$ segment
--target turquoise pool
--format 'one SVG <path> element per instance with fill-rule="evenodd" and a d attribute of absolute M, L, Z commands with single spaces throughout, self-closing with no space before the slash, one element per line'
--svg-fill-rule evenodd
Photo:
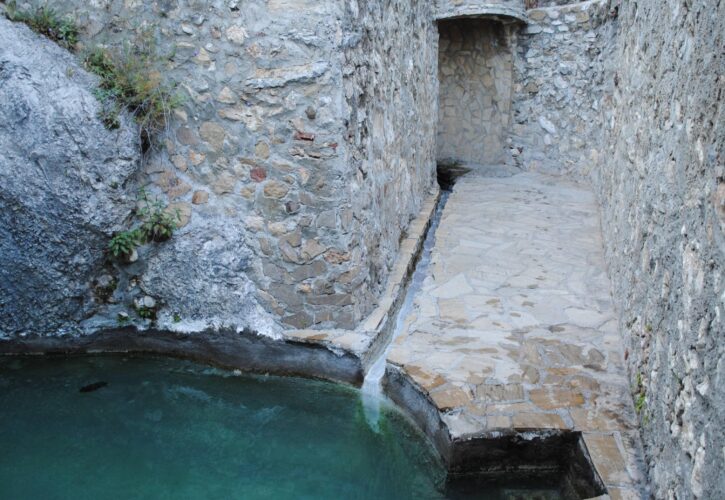
<path fill-rule="evenodd" d="M 366 422 L 358 390 L 343 385 L 296 378 L 234 374 L 182 360 L 151 358 L 103 356 L 62 358 L 0 358 L 0 499 L 13 499 L 325 499 L 416 499 L 454 497 L 507 498 L 554 498 L 551 491 L 527 491 L 480 488 L 445 492 L 445 471 L 436 454 L 422 434 L 395 407 L 383 405 L 377 433 Z M 79 389 L 94 384 L 101 387 L 83 392 Z"/>

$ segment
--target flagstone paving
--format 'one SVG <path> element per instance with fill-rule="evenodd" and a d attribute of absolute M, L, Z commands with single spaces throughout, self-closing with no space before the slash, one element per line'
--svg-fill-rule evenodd
<path fill-rule="evenodd" d="M 643 478 L 636 416 L 631 401 L 618 328 L 606 273 L 596 200 L 590 190 L 565 180 L 531 172 L 500 178 L 469 174 L 458 181 L 444 210 L 436 238 L 429 274 L 400 335 L 395 339 L 387 360 L 402 369 L 432 398 L 454 438 L 480 434 L 495 430 L 568 429 L 582 431 L 592 458 L 612 497 L 639 498 Z"/>

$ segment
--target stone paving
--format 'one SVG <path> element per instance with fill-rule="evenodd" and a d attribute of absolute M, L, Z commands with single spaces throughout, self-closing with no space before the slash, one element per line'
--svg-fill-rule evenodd
<path fill-rule="evenodd" d="M 567 429 L 582 431 L 590 454 L 612 498 L 640 498 L 643 479 L 637 427 L 604 260 L 597 204 L 591 191 L 562 179 L 531 172 L 500 178 L 469 174 L 459 180 L 444 210 L 433 253 L 430 273 L 387 359 L 407 373 L 437 406 L 454 439 L 498 430 Z"/>

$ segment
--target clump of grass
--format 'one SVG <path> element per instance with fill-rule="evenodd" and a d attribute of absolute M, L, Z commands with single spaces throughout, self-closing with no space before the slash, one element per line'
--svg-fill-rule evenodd
<path fill-rule="evenodd" d="M 638 414 L 642 412 L 642 411 L 645 407 L 646 401 L 646 397 L 645 393 L 639 393 L 635 401 L 635 409 Z"/>
<path fill-rule="evenodd" d="M 649 416 L 647 411 L 647 406 L 646 387 L 645 389 L 642 373 L 638 372 L 636 378 L 636 388 L 634 405 L 636 413 L 642 416 L 642 421 L 644 425 L 647 425 L 649 421 Z"/>
<path fill-rule="evenodd" d="M 128 313 L 124 312 L 119 312 L 117 316 L 117 321 L 119 325 L 119 326 L 123 326 L 127 324 L 130 320 Z"/>
<path fill-rule="evenodd" d="M 119 114 L 124 108 L 132 115 L 139 126 L 144 153 L 153 145 L 154 139 L 166 129 L 171 112 L 184 102 L 177 90 L 175 84 L 166 82 L 156 68 L 159 62 L 153 43 L 149 43 L 149 37 L 144 37 L 115 50 L 99 47 L 89 51 L 84 60 L 87 69 L 100 77 L 100 83 L 95 95 L 103 106 L 100 117 L 108 128 L 114 129 L 120 125 Z"/>
<path fill-rule="evenodd" d="M 152 320 L 152 321 L 156 319 L 156 311 L 155 309 L 143 306 L 136 306 L 135 310 L 139 317 L 143 319 L 148 319 Z"/>
<path fill-rule="evenodd" d="M 11 21 L 24 23 L 34 31 L 49 38 L 68 50 L 74 50 L 79 38 L 80 29 L 70 17 L 60 15 L 53 9 L 46 6 L 42 6 L 30 11 L 21 11 L 17 9 L 15 0 L 6 4 L 6 17 Z"/>

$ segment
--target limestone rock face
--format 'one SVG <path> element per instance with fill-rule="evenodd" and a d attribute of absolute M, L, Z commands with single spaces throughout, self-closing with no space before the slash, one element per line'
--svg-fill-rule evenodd
<path fill-rule="evenodd" d="M 140 151 L 135 127 L 126 122 L 117 130 L 109 131 L 97 117 L 99 106 L 91 92 L 96 80 L 79 66 L 75 57 L 52 42 L 31 32 L 26 26 L 0 19 L 0 336 L 26 332 L 56 332 L 92 313 L 93 303 L 90 299 L 89 283 L 102 266 L 108 241 L 113 232 L 122 228 L 134 205 L 136 187 L 133 179 L 140 163 Z"/>
<path fill-rule="evenodd" d="M 249 327 L 268 335 L 273 334 L 275 328 L 265 312 L 261 310 L 254 299 L 256 289 L 254 283 L 246 276 L 251 269 L 254 255 L 246 243 L 246 231 L 241 223 L 221 225 L 216 221 L 197 218 L 184 231 L 183 236 L 176 236 L 162 245 L 153 248 L 152 255 L 147 255 L 147 265 L 139 284 L 143 292 L 162 299 L 165 306 L 184 320 L 184 325 L 173 325 L 173 319 L 168 326 L 198 330 L 208 327 Z M 160 324 L 169 323 L 162 313 Z"/>

